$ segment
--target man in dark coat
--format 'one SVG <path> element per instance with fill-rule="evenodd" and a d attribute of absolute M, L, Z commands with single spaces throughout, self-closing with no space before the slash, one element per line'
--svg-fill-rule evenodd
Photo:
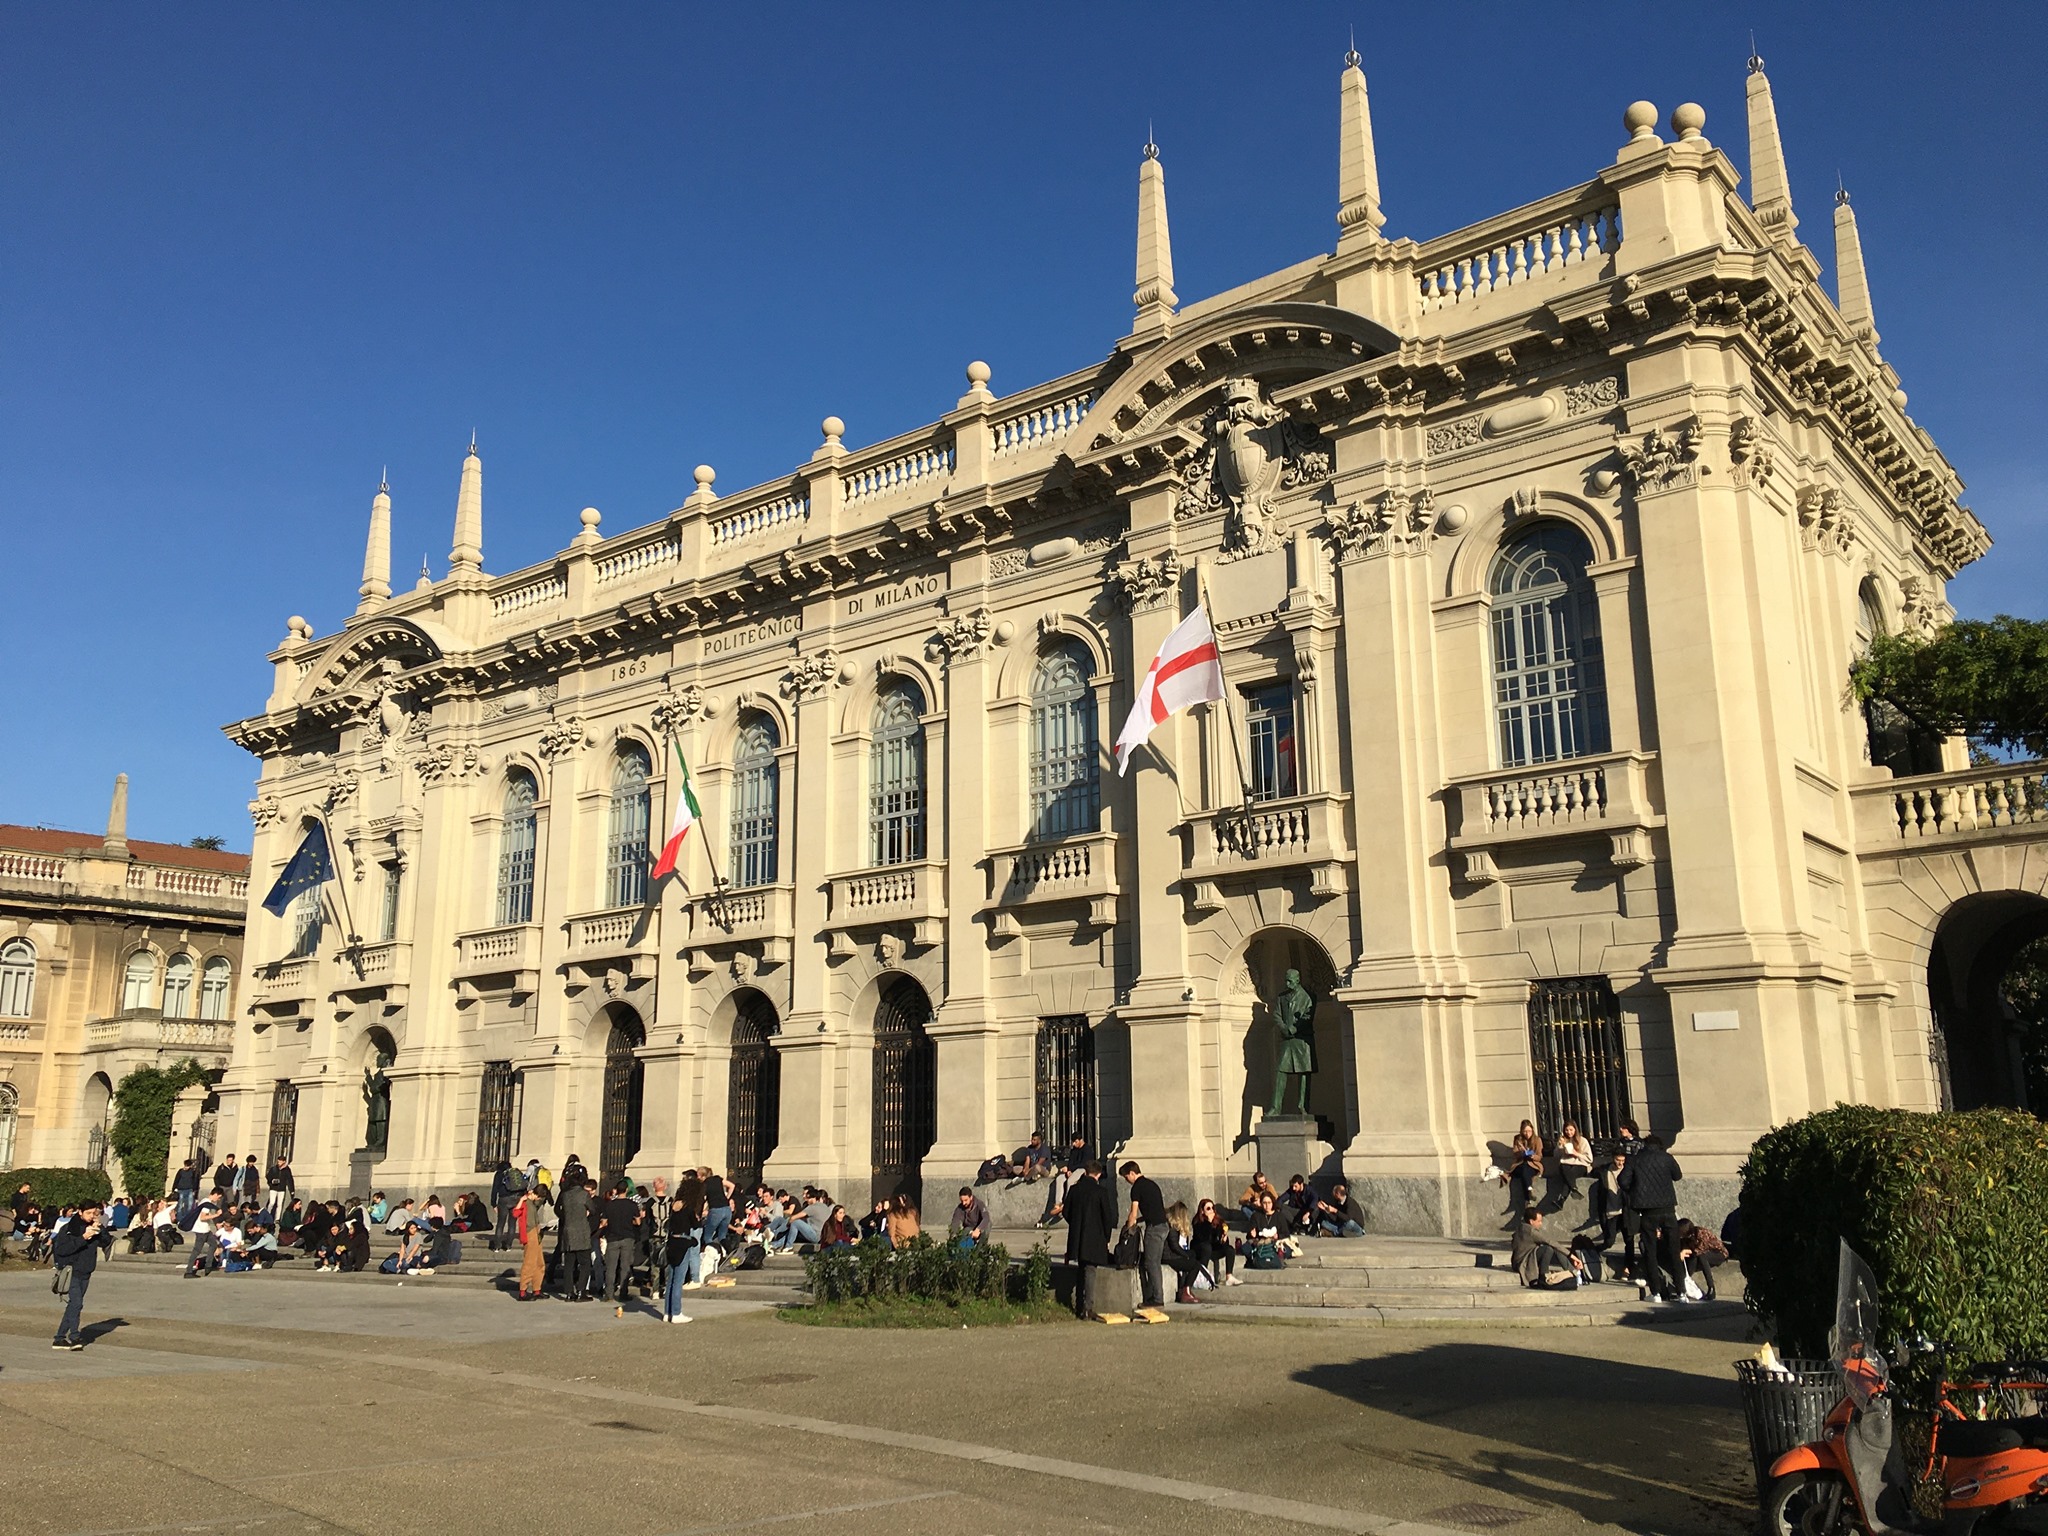
<path fill-rule="evenodd" d="M 507 1251 L 516 1243 L 516 1208 L 524 1192 L 524 1180 L 507 1159 L 499 1159 L 495 1173 L 491 1193 L 495 1214 L 495 1226 L 489 1246 L 492 1251 Z"/>
<path fill-rule="evenodd" d="M 592 1246 L 592 1204 L 587 1186 L 580 1174 L 573 1180 L 565 1174 L 557 1200 L 558 1230 L 557 1252 L 560 1274 L 567 1299 L 577 1301 L 589 1299 L 587 1294 Z"/>
<path fill-rule="evenodd" d="M 172 1181 L 172 1191 L 176 1200 L 177 1218 L 181 1224 L 188 1222 L 190 1214 L 197 1205 L 200 1180 L 200 1170 L 191 1158 L 186 1158 Z"/>
<path fill-rule="evenodd" d="M 73 1219 L 64 1223 L 53 1240 L 52 1258 L 55 1268 L 70 1270 L 70 1280 L 66 1306 L 53 1341 L 53 1348 L 75 1351 L 85 1347 L 79 1333 L 83 1302 L 99 1256 L 111 1246 L 112 1233 L 103 1229 L 101 1207 L 97 1201 L 88 1201 Z"/>
<path fill-rule="evenodd" d="M 1618 1180 L 1618 1191 L 1626 1210 L 1634 1214 L 1638 1222 L 1642 1267 L 1639 1283 L 1650 1297 L 1661 1300 L 1678 1300 L 1682 1297 L 1684 1276 L 1680 1264 L 1675 1221 L 1675 1183 L 1683 1179 L 1681 1170 L 1657 1136 L 1647 1136 L 1629 1156 Z"/>
<path fill-rule="evenodd" d="M 1097 1278 L 1101 1269 L 1112 1264 L 1111 1241 L 1117 1227 L 1116 1201 L 1102 1182 L 1106 1171 L 1101 1161 L 1091 1161 L 1071 1179 L 1064 1202 L 1064 1215 L 1069 1230 L 1065 1254 L 1067 1262 L 1080 1268 L 1073 1299 L 1077 1315 L 1087 1321 L 1101 1321 L 1097 1304 Z"/>

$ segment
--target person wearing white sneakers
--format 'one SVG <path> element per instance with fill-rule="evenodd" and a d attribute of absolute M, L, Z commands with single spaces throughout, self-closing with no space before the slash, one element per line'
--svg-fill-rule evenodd
<path fill-rule="evenodd" d="M 670 1324 L 688 1323 L 693 1319 L 681 1312 L 681 1294 L 692 1272 L 688 1263 L 700 1239 L 699 1218 L 679 1185 L 677 1195 L 670 1200 L 663 1221 L 663 1241 L 662 1258 L 665 1271 L 663 1319 Z"/>
<path fill-rule="evenodd" d="M 1193 1225 L 1195 1251 L 1200 1265 L 1207 1270 L 1212 1287 L 1239 1286 L 1244 1282 L 1234 1273 L 1239 1247 L 1214 1201 L 1206 1198 L 1198 1203 Z"/>

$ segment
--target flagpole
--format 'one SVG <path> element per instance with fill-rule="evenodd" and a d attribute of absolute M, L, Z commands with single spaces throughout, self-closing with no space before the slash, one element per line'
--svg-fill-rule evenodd
<path fill-rule="evenodd" d="M 314 817 L 321 827 L 328 846 L 330 860 L 334 860 L 334 880 L 337 890 L 343 923 L 351 949 L 360 949 L 362 945 L 361 936 L 356 930 L 346 896 L 346 884 L 339 866 L 334 835 L 323 814 L 315 812 Z"/>
<path fill-rule="evenodd" d="M 1225 729 L 1230 738 L 1239 775 L 1244 805 L 1251 805 L 1253 797 L 1249 780 L 1245 750 L 1239 736 L 1234 712 L 1229 708 L 1231 692 L 1223 662 L 1223 647 L 1216 629 L 1216 612 L 1207 584 L 1207 563 L 1205 559 L 1197 567 L 1198 596 L 1209 618 L 1212 634 L 1218 635 L 1215 644 L 1218 673 L 1224 678 L 1224 697 L 1220 702 L 1225 711 Z"/>

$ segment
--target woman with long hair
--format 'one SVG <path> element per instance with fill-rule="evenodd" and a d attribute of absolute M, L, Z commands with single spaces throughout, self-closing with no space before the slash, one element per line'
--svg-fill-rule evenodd
<path fill-rule="evenodd" d="M 1198 1203 L 1193 1220 L 1194 1249 L 1199 1263 L 1208 1270 L 1212 1287 L 1234 1286 L 1243 1284 L 1234 1272 L 1238 1253 L 1238 1246 L 1214 1201 L 1206 1198 Z"/>
<path fill-rule="evenodd" d="M 1172 1269 L 1177 1279 L 1176 1304 L 1193 1304 L 1197 1299 L 1193 1290 L 1193 1282 L 1202 1264 L 1196 1249 L 1193 1222 L 1186 1203 L 1177 1201 L 1166 1210 L 1168 1232 L 1163 1257 L 1166 1265 Z"/>

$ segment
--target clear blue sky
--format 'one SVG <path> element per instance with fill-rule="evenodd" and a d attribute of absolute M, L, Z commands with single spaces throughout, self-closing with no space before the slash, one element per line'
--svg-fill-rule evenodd
<path fill-rule="evenodd" d="M 244 849 L 253 765 L 218 728 L 263 706 L 269 650 L 296 611 L 330 634 L 353 605 L 369 498 L 389 464 L 399 581 L 447 555 L 461 452 L 476 429 L 486 465 L 486 568 L 512 570 L 564 545 L 591 503 L 615 534 L 677 506 L 702 460 L 728 492 L 788 470 L 811 452 L 822 415 L 842 414 L 858 446 L 949 409 L 969 358 L 986 358 L 1002 393 L 1098 360 L 1130 322 L 1135 172 L 1149 117 L 1164 151 L 1179 294 L 1188 301 L 1330 248 L 1334 237 L 1337 77 L 1349 26 L 1366 58 L 1390 232 L 1424 238 L 1586 178 L 1612 158 L 1627 101 L 1703 102 L 1709 135 L 1746 171 L 1742 62 L 1755 27 L 1778 97 L 1802 233 L 1831 267 L 1830 202 L 1838 169 L 1856 195 L 1883 349 L 2000 546 L 1951 588 L 1965 614 L 2048 614 L 2048 408 L 2040 267 L 2048 239 L 2037 125 L 2048 52 L 2048 7 L 1352 6 L 713 7 L 437 5 L 11 5 L 0 11 L 0 661 L 5 663 L 0 819 L 96 829 L 116 770 L 133 778 L 132 833 L 170 840 L 217 832 Z"/>

